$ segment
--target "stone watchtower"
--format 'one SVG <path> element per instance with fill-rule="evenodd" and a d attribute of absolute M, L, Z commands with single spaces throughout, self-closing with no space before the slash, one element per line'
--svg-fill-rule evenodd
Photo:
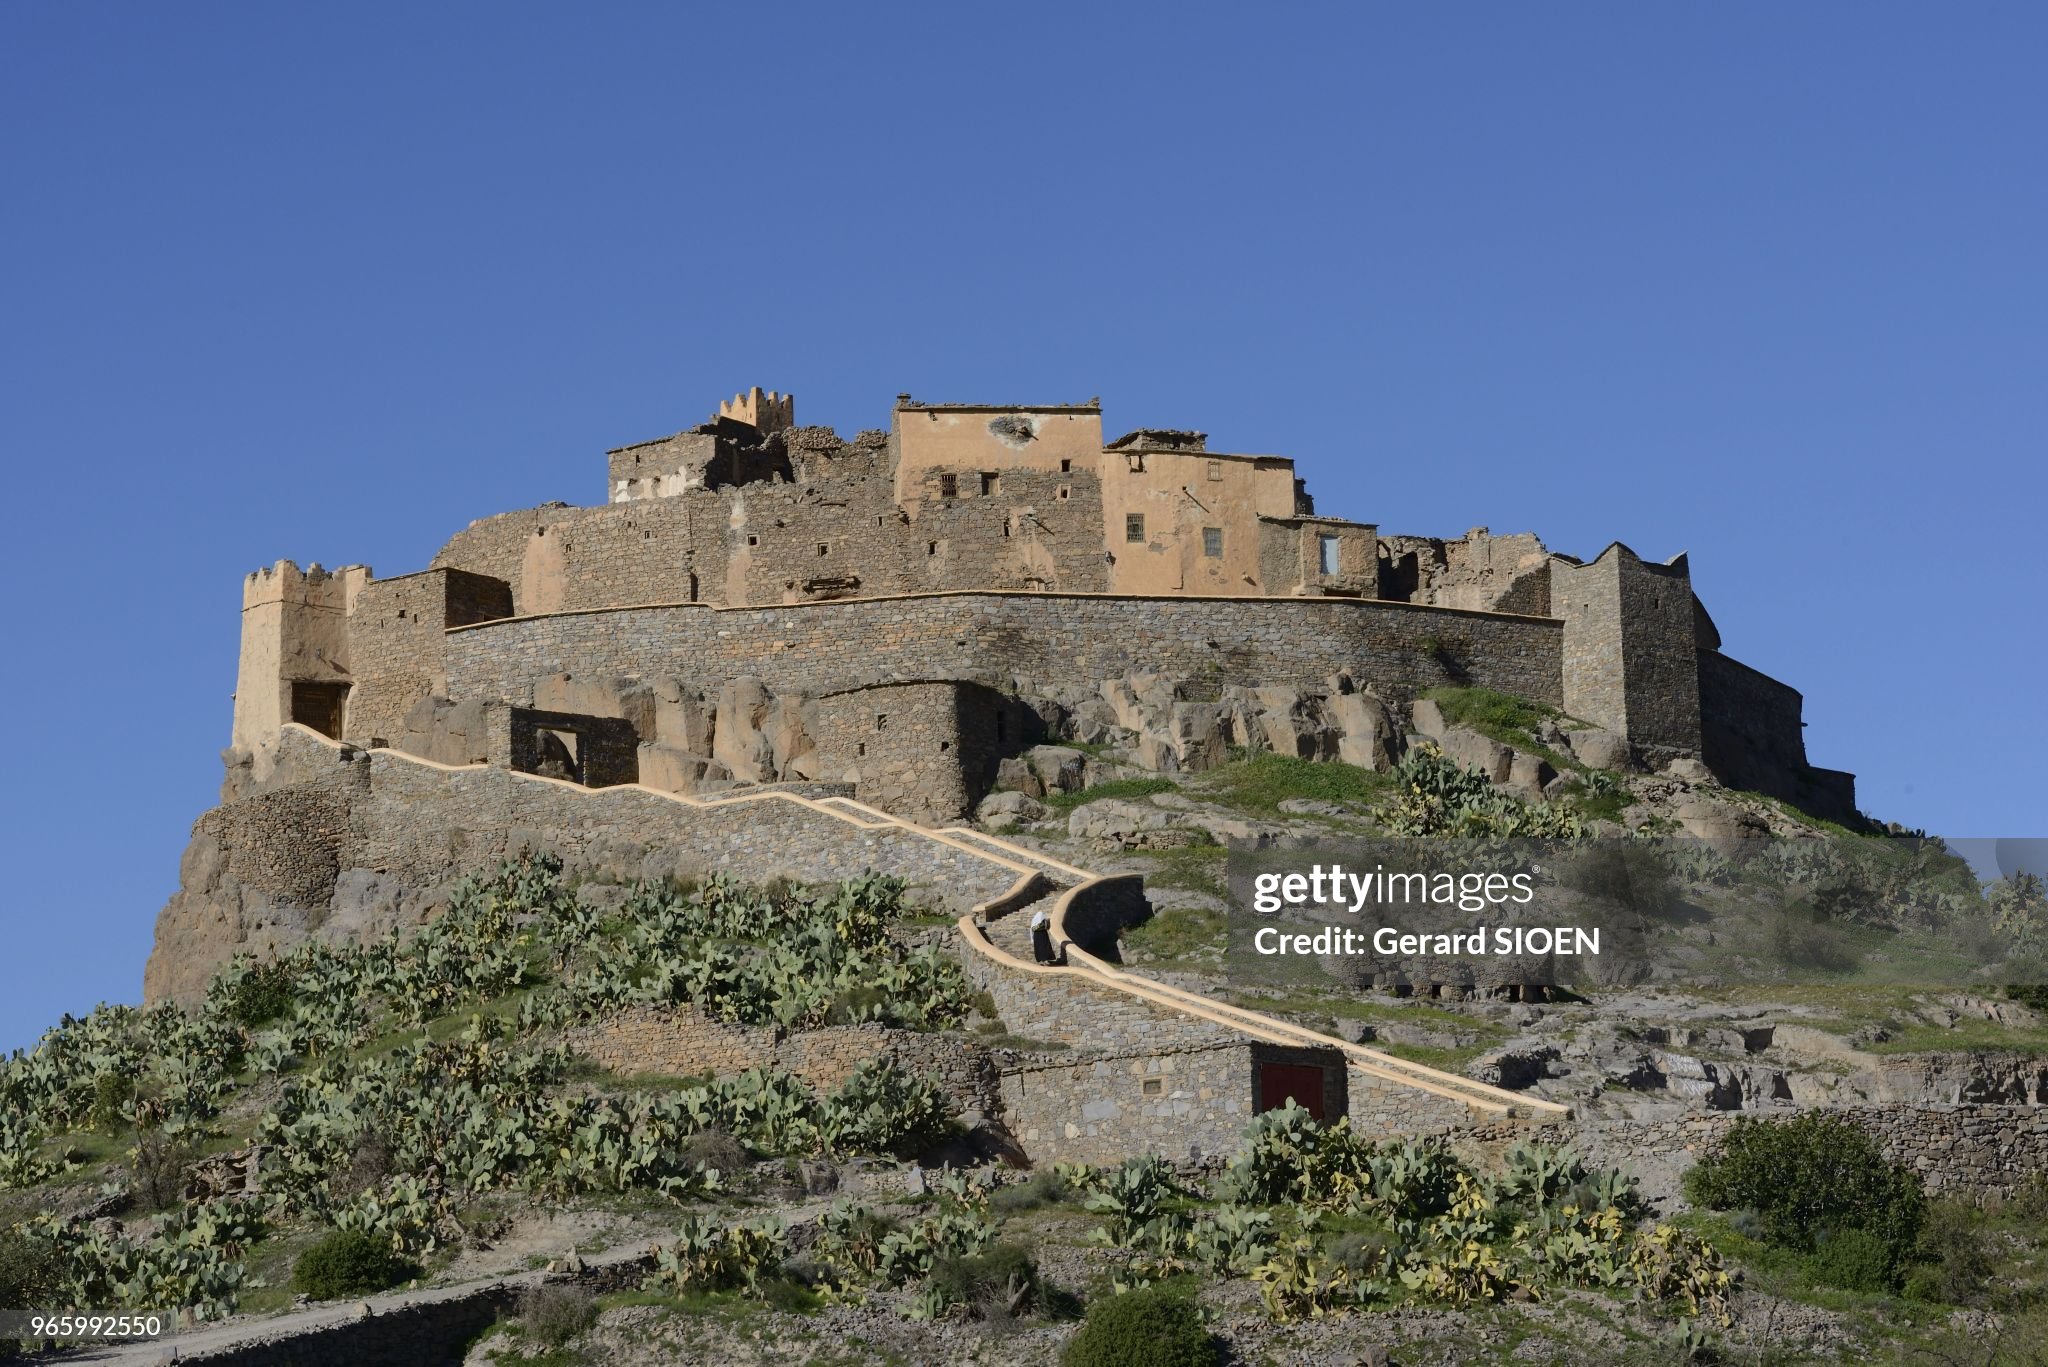
<path fill-rule="evenodd" d="M 1687 557 L 1683 552 L 1662 565 L 1644 561 L 1624 544 L 1615 541 L 1593 562 L 1581 564 L 1560 556 L 1551 561 L 1552 611 L 1564 621 L 1562 693 L 1565 711 L 1628 739 L 1647 759 L 1700 755 L 1702 727 L 1698 669 L 1697 611 L 1691 587 Z"/>
<path fill-rule="evenodd" d="M 231 745 L 249 751 L 273 737 L 284 722 L 300 722 L 335 737 L 341 735 L 349 688 L 349 614 L 370 573 L 366 567 L 350 566 L 330 573 L 315 563 L 303 571 L 288 559 L 249 574 L 244 580 L 240 648 Z"/>
<path fill-rule="evenodd" d="M 720 404 L 717 417 L 751 425 L 764 434 L 785 430 L 794 426 L 794 397 L 754 387 L 748 392 Z"/>

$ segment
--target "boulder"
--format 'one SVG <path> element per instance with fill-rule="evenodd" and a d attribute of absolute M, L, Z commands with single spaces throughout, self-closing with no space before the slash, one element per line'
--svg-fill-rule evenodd
<path fill-rule="evenodd" d="M 1028 750 L 1023 757 L 1037 783 L 1040 794 L 1077 792 L 1086 786 L 1087 756 L 1081 751 L 1064 746 L 1042 745 Z"/>
<path fill-rule="evenodd" d="M 1769 837 L 1769 824 L 1756 814 L 1709 799 L 1695 797 L 1679 804 L 1672 813 L 1687 835 L 1707 842 L 1723 854 L 1734 853 L 1744 839 Z"/>
<path fill-rule="evenodd" d="M 1342 692 L 1329 697 L 1324 704 L 1325 713 L 1338 735 L 1336 758 L 1343 762 L 1376 771 L 1388 770 L 1398 758 L 1402 745 L 1401 732 L 1388 705 L 1372 692 Z"/>
<path fill-rule="evenodd" d="M 708 699 L 703 691 L 672 677 L 655 680 L 650 687 L 654 705 L 654 728 L 651 734 L 643 732 L 642 739 L 653 739 L 692 753 L 708 756 L 712 751 L 712 734 L 715 717 L 715 702 Z"/>
<path fill-rule="evenodd" d="M 1510 779 L 1515 751 L 1510 747 L 1469 728 L 1448 726 L 1437 739 L 1437 743 L 1447 757 L 1463 766 L 1477 768 L 1493 783 L 1506 783 Z"/>
<path fill-rule="evenodd" d="M 1151 804 L 1116 800 L 1104 800 L 1083 805 L 1073 810 L 1068 821 L 1068 835 L 1078 839 L 1119 840 L 1139 832 L 1163 829 L 1176 823 L 1175 815 Z"/>
<path fill-rule="evenodd" d="M 989 794 L 976 808 L 976 819 L 991 830 L 1008 830 L 1022 824 L 1031 824 L 1045 819 L 1050 811 L 1041 803 L 1021 792 L 1013 791 L 1000 791 Z"/>
<path fill-rule="evenodd" d="M 1411 719 L 1413 731 L 1433 739 L 1441 739 L 1446 733 L 1448 726 L 1437 703 L 1430 699 L 1421 699 L 1414 702 L 1411 708 Z"/>
<path fill-rule="evenodd" d="M 1221 710 L 1216 704 L 1177 702 L 1170 707 L 1170 735 L 1180 771 L 1199 772 L 1221 766 L 1229 759 L 1228 739 L 1222 723 Z"/>
<path fill-rule="evenodd" d="M 745 782 L 773 781 L 777 775 L 774 742 L 767 730 L 776 702 L 760 679 L 745 675 L 727 682 L 720 690 L 717 704 L 712 757 L 721 763 L 735 779 Z"/>
<path fill-rule="evenodd" d="M 644 743 L 638 747 L 639 781 L 642 786 L 674 793 L 696 793 L 709 781 L 727 780 L 731 777 L 724 765 L 709 757 L 674 746 L 658 743 Z"/>
<path fill-rule="evenodd" d="M 1065 728 L 1070 738 L 1083 744 L 1108 744 L 1118 740 L 1122 730 L 1115 710 L 1104 698 L 1096 697 L 1083 700 L 1074 706 L 1067 715 Z"/>
<path fill-rule="evenodd" d="M 1541 756 L 1518 750 L 1511 750 L 1511 761 L 1506 786 L 1527 800 L 1534 801 L 1544 799 L 1547 789 L 1559 776 L 1553 767 Z"/>
<path fill-rule="evenodd" d="M 999 760 L 994 785 L 997 790 L 1016 792 L 1034 798 L 1044 797 L 1045 793 L 1044 783 L 1033 769 L 1028 759 L 1022 756 L 1008 756 Z"/>
<path fill-rule="evenodd" d="M 1672 759 L 1662 770 L 1665 776 L 1690 784 L 1706 784 L 1716 782 L 1711 770 L 1698 758 L 1687 756 Z"/>
<path fill-rule="evenodd" d="M 1595 727 L 1576 730 L 1565 734 L 1575 759 L 1591 768 L 1611 770 L 1628 770 L 1634 767 L 1632 748 L 1625 739 L 1607 730 Z"/>

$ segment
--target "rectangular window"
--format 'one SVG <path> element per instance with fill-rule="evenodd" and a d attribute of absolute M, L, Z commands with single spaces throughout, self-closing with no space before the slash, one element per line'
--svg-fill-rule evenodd
<path fill-rule="evenodd" d="M 818 543 L 817 552 L 820 558 L 829 556 L 829 543 Z"/>
<path fill-rule="evenodd" d="M 1060 462 L 1060 473 L 1071 473 L 1072 463 L 1070 458 L 1063 458 Z"/>
<path fill-rule="evenodd" d="M 1141 1093 L 1145 1096 L 1162 1096 L 1164 1092 L 1164 1078 L 1147 1078 L 1142 1080 Z"/>
<path fill-rule="evenodd" d="M 980 476 L 980 492 L 982 496 L 992 496 L 998 493 L 1000 482 L 998 474 L 991 472 L 983 472 Z"/>
<path fill-rule="evenodd" d="M 1059 485 L 1057 491 L 1057 500 L 1067 500 L 1070 496 L 1070 486 L 1064 485 Z"/>
<path fill-rule="evenodd" d="M 1319 535 L 1318 540 L 1319 567 L 1321 575 L 1334 576 L 1339 573 L 1339 539 L 1332 535 Z"/>
<path fill-rule="evenodd" d="M 1143 514 L 1134 514 L 1126 514 L 1125 524 L 1126 542 L 1141 543 L 1145 541 L 1145 519 Z"/>
<path fill-rule="evenodd" d="M 1206 558 L 1221 558 L 1223 553 L 1223 532 L 1221 528 L 1207 527 L 1202 529 L 1203 549 Z"/>
<path fill-rule="evenodd" d="M 1210 459 L 1207 463 L 1207 478 L 1211 481 L 1220 481 L 1223 477 L 1222 461 Z"/>
<path fill-rule="evenodd" d="M 939 476 L 940 494 L 942 498 L 956 498 L 958 494 L 958 484 L 957 475 L 948 473 Z"/>

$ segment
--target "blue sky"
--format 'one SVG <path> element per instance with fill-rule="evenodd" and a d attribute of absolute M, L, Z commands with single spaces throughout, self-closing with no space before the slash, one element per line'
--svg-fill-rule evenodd
<path fill-rule="evenodd" d="M 470 518 L 549 500 L 602 501 L 604 449 L 702 421 L 718 398 L 752 384 L 795 391 L 804 421 L 882 427 L 891 397 L 1040 403 L 1103 396 L 1107 427 L 1200 426 L 1220 448 L 1294 455 L 1324 509 L 1404 533 L 1531 530 L 1582 556 L 1617 538 L 1658 559 L 1685 549 L 1730 652 L 1804 690 L 1813 760 L 1857 771 L 1868 811 L 1954 835 L 2048 835 L 2041 531 L 2048 408 L 2048 11 L 2030 5 L 777 7 L 16 3 L 0 11 L 0 435 L 9 485 L 10 646 L 0 680 L 13 766 L 0 795 L 0 1049 L 99 999 L 132 999 L 191 821 L 214 800 L 228 731 L 241 576 L 280 557 L 409 572 Z"/>

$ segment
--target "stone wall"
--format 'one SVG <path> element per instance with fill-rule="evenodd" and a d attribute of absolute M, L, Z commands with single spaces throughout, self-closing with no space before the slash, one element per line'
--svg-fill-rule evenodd
<path fill-rule="evenodd" d="M 702 683 L 751 673 L 774 689 L 820 694 L 883 681 L 958 677 L 1005 689 L 1017 680 L 1100 681 L 1142 670 L 1223 685 L 1317 687 L 1341 669 L 1387 696 L 1462 681 L 1562 706 L 1562 627 L 1559 622 L 1346 599 L 1175 599 L 960 592 L 936 595 L 721 611 L 687 604 L 517 619 L 451 631 L 447 639 L 450 697 L 499 697 L 527 703 L 539 681 L 557 673 L 596 678 L 673 675 Z"/>
<path fill-rule="evenodd" d="M 2007 1194 L 2048 1167 L 2048 1108 L 1965 1104 L 1925 1106 L 1848 1106 L 1839 1112 L 1870 1133 L 1888 1158 L 1916 1172 L 1931 1190 L 1964 1194 Z M 1662 1169 L 1679 1174 L 1715 1145 L 1742 1116 L 1732 1113 L 1705 1113 L 1668 1120 L 1611 1123 L 1583 1130 L 1587 1146 L 1607 1162 L 1644 1170 L 1654 1181 Z"/>
<path fill-rule="evenodd" d="M 940 1088 L 966 1124 L 994 1117 L 1000 1105 L 995 1066 L 988 1052 L 968 1037 L 953 1033 L 927 1033 L 871 1025 L 835 1027 L 791 1033 L 772 1027 L 737 1025 L 708 1020 L 691 1008 L 640 1008 L 565 1032 L 565 1043 L 607 1069 L 626 1076 L 688 1077 L 706 1073 L 725 1078 L 755 1067 L 782 1068 L 802 1078 L 823 1096 L 837 1091 L 863 1063 L 884 1058 Z"/>
<path fill-rule="evenodd" d="M 939 474 L 930 473 L 930 496 L 899 506 L 886 433 L 865 433 L 846 443 L 823 429 L 794 429 L 776 437 L 776 459 L 786 447 L 794 466 L 791 476 L 718 486 L 716 467 L 701 467 L 702 452 L 669 449 L 683 437 L 612 453 L 613 474 L 636 455 L 655 462 L 659 472 L 637 478 L 673 481 L 671 494 L 591 507 L 550 505 L 479 520 L 448 541 L 433 562 L 500 578 L 510 585 L 519 613 L 532 614 L 668 602 L 765 604 L 975 587 L 1096 591 L 1108 587 L 1102 554 L 1100 485 L 1093 470 L 1002 470 L 994 490 L 983 495 L 977 473 L 955 476 L 953 497 L 939 497 Z"/>
<path fill-rule="evenodd" d="M 340 751 L 296 727 L 278 735 L 273 768 L 260 788 L 225 802 L 196 825 L 178 891 L 160 916 L 144 986 L 148 1000 L 197 997 L 211 973 L 238 950 L 289 942 L 330 916 L 353 934 L 375 934 L 391 928 L 395 907 L 430 915 L 443 884 L 529 848 L 558 853 L 571 871 L 615 878 L 701 876 L 716 868 L 748 882 L 784 876 L 802 882 L 834 881 L 872 870 L 904 878 L 931 898 L 961 911 L 1005 893 L 1020 876 L 1014 868 L 902 827 L 867 828 L 779 794 L 698 806 L 636 787 L 578 789 L 494 768 L 447 769 L 387 751 Z"/>
<path fill-rule="evenodd" d="M 938 681 L 872 686 L 823 696 L 816 703 L 817 737 L 823 774 L 854 780 L 856 799 L 912 820 L 940 823 L 964 817 L 993 780 L 994 753 L 980 733 L 993 725 L 985 710 L 974 705 L 990 692 L 972 685 Z"/>
<path fill-rule="evenodd" d="M 501 768 L 568 779 L 594 789 L 638 782 L 638 737 L 633 723 L 624 719 L 514 707 L 493 703 L 486 709 L 492 740 L 489 762 Z M 560 764 L 563 737 L 575 741 L 568 757 L 574 768 L 567 772 L 550 772 Z M 502 709 L 504 722 L 496 722 Z"/>
<path fill-rule="evenodd" d="M 1803 735 L 1803 699 L 1798 691 L 1715 650 L 1702 649 L 1697 656 L 1702 729 L 1702 758 L 1726 786 L 1768 793 L 1818 815 L 1844 820 L 1855 813 L 1854 779 L 1850 774 L 1813 768 L 1807 761 Z"/>
<path fill-rule="evenodd" d="M 1244 1039 L 1241 1035 L 1222 1026 L 1161 1007 L 1106 986 L 1098 986 L 1075 974 L 1035 974 L 1001 965 L 962 946 L 960 956 L 971 983 L 992 995 L 999 1017 L 1011 1035 L 1081 1048 L 1136 1052 L 1165 1047 L 1197 1047 Z"/>
<path fill-rule="evenodd" d="M 1250 1044 L 1240 1039 L 1118 1053 L 1096 1053 L 1070 1058 L 1054 1054 L 1004 1068 L 1000 1080 L 1003 1115 L 1010 1134 L 1034 1163 L 1068 1162 L 1119 1163 L 1133 1155 L 1151 1153 L 1175 1162 L 1203 1160 L 1234 1152 L 1254 1114 L 1253 1062 Z"/>
<path fill-rule="evenodd" d="M 444 654 L 446 629 L 511 615 L 512 591 L 503 580 L 459 570 L 433 569 L 415 574 L 362 583 L 348 615 L 347 661 L 352 680 L 347 713 L 346 738 L 360 743 L 396 738 L 404 733 L 407 713 L 425 697 L 447 694 Z"/>

